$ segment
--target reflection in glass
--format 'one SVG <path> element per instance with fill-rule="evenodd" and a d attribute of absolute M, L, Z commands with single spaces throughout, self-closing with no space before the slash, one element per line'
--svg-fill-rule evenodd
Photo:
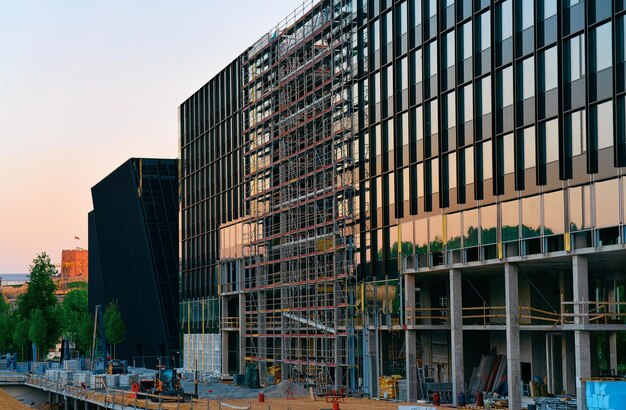
<path fill-rule="evenodd" d="M 448 250 L 457 249 L 461 248 L 461 214 L 457 212 L 458 213 L 448 214 L 446 217 L 446 231 L 447 248 Z"/>
<path fill-rule="evenodd" d="M 446 104 L 447 106 L 447 122 L 448 128 L 452 128 L 456 126 L 456 102 L 455 93 L 454 91 L 447 94 Z"/>
<path fill-rule="evenodd" d="M 501 18 L 500 27 L 500 36 L 499 40 L 502 41 L 511 37 L 513 24 L 512 23 L 512 0 L 507 0 L 499 4 Z"/>
<path fill-rule="evenodd" d="M 607 102 L 600 104 L 595 107 L 596 112 L 597 130 L 596 128 L 597 136 L 597 148 L 601 149 L 609 147 L 613 145 L 613 112 L 612 101 L 607 101 Z"/>
<path fill-rule="evenodd" d="M 518 199 L 513 201 L 505 202 L 501 204 L 502 237 L 502 242 L 517 240 L 519 239 L 519 203 Z"/>
<path fill-rule="evenodd" d="M 557 120 L 558 119 L 554 119 L 544 123 L 545 138 L 546 148 L 545 146 L 546 159 L 546 163 L 558 161 L 559 157 L 558 125 Z"/>
<path fill-rule="evenodd" d="M 484 115 L 491 113 L 491 76 L 487 76 L 481 80 L 481 107 L 482 109 L 481 114 Z"/>
<path fill-rule="evenodd" d="M 471 146 L 462 151 L 463 152 L 465 163 L 465 184 L 468 185 L 474 183 L 474 158 L 473 147 Z"/>
<path fill-rule="evenodd" d="M 600 182 L 595 184 L 595 228 L 601 228 L 619 225 L 619 188 L 617 179 Z"/>
<path fill-rule="evenodd" d="M 427 72 L 429 76 L 433 76 L 437 74 L 437 41 L 433 41 L 428 44 L 428 53 L 427 68 Z"/>
<path fill-rule="evenodd" d="M 415 235 L 414 236 L 415 254 L 425 255 L 427 253 L 428 235 L 428 218 L 423 218 L 415 221 L 414 231 Z"/>
<path fill-rule="evenodd" d="M 573 38 L 566 42 L 566 52 L 569 52 L 569 65 L 566 64 L 566 70 L 569 70 L 569 82 L 582 78 L 585 74 L 585 48 L 584 33 Z"/>
<path fill-rule="evenodd" d="M 481 239 L 481 244 L 483 245 L 496 243 L 497 239 L 497 205 L 491 205 L 484 207 L 480 208 Z"/>
<path fill-rule="evenodd" d="M 564 234 L 564 191 L 557 191 L 555 192 L 544 195 L 544 235 L 548 236 L 549 235 Z"/>
<path fill-rule="evenodd" d="M 531 27 L 534 23 L 534 18 L 533 14 L 534 10 L 534 0 L 522 0 L 521 4 L 522 22 L 522 30 L 525 30 Z"/>
<path fill-rule="evenodd" d="M 544 52 L 543 56 L 544 68 L 544 92 L 557 88 L 558 84 L 557 49 L 556 45 Z"/>
<path fill-rule="evenodd" d="M 482 162 L 483 180 L 487 180 L 493 178 L 492 165 L 492 145 L 491 141 L 487 141 L 480 145 L 482 152 Z"/>
<path fill-rule="evenodd" d="M 549 18 L 557 14 L 557 0 L 544 0 L 544 4 L 543 15 L 544 20 Z"/>
<path fill-rule="evenodd" d="M 471 209 L 473 210 L 463 211 L 464 242 L 464 247 L 472 247 L 478 245 L 478 209 Z"/>
<path fill-rule="evenodd" d="M 422 106 L 420 106 L 416 108 L 415 113 L 415 124 L 416 140 L 419 141 L 423 139 L 424 132 L 423 115 L 423 111 Z"/>
<path fill-rule="evenodd" d="M 573 232 L 592 228 L 591 227 L 591 212 L 590 189 L 588 185 L 570 188 L 569 189 L 569 215 L 570 231 Z"/>
<path fill-rule="evenodd" d="M 445 38 L 446 56 L 446 67 L 448 68 L 452 67 L 455 63 L 455 44 L 454 31 L 452 31 L 447 34 Z"/>
<path fill-rule="evenodd" d="M 411 256 L 413 253 L 413 221 L 403 222 L 400 226 L 401 234 L 401 250 L 402 256 Z"/>
<path fill-rule="evenodd" d="M 442 215 L 432 216 L 429 219 L 429 237 L 430 249 L 431 253 L 441 252 L 443 247 L 443 238 L 442 219 Z"/>
<path fill-rule="evenodd" d="M 389 250 L 390 252 L 389 254 L 391 259 L 397 259 L 398 255 L 398 227 L 396 226 L 392 226 L 390 227 L 389 228 L 389 241 L 390 245 L 391 245 Z"/>
<path fill-rule="evenodd" d="M 473 96 L 472 85 L 471 83 L 463 88 L 463 94 L 464 116 L 463 121 L 466 122 L 473 120 Z"/>
<path fill-rule="evenodd" d="M 490 12 L 488 11 L 480 15 L 480 51 L 484 51 L 491 47 L 490 38 Z"/>
<path fill-rule="evenodd" d="M 530 238 L 540 236 L 541 217 L 540 206 L 540 196 L 532 196 L 534 197 L 522 198 L 522 238 Z"/>
<path fill-rule="evenodd" d="M 434 160 L 429 161 L 429 163 L 431 167 L 431 173 L 432 177 L 431 182 L 431 190 L 432 194 L 438 193 L 439 191 L 439 173 L 438 158 L 432 159 Z"/>
<path fill-rule="evenodd" d="M 513 105 L 513 72 L 512 65 L 502 70 L 500 82 L 499 86 L 501 87 L 500 91 L 501 95 L 500 99 L 501 101 L 501 108 L 507 107 Z"/>
<path fill-rule="evenodd" d="M 576 156 L 586 152 L 586 122 L 585 109 L 573 113 L 566 117 L 566 124 L 570 132 L 572 151 L 572 156 Z"/>
<path fill-rule="evenodd" d="M 530 57 L 523 60 L 522 65 L 522 72 L 521 81 L 523 81 L 522 86 L 522 98 L 523 100 L 534 97 L 535 76 L 534 61 L 534 57 Z"/>
<path fill-rule="evenodd" d="M 534 167 L 536 163 L 535 137 L 535 127 L 531 126 L 523 130 L 524 157 L 523 160 L 525 169 L 528 169 Z"/>
<path fill-rule="evenodd" d="M 464 60 L 470 58 L 472 55 L 472 24 L 471 20 L 462 26 L 463 46 L 463 53 L 462 57 Z"/>
<path fill-rule="evenodd" d="M 611 67 L 612 65 L 612 46 L 611 25 L 611 21 L 596 28 L 595 33 L 595 57 L 594 65 L 595 69 L 594 72 L 598 72 Z"/>
<path fill-rule="evenodd" d="M 457 187 L 456 156 L 456 152 L 451 152 L 453 153 L 448 154 L 446 158 L 447 162 L 448 174 L 448 188 L 453 189 Z"/>
<path fill-rule="evenodd" d="M 504 174 L 514 173 L 515 157 L 515 145 L 513 135 L 513 133 L 502 136 L 503 154 L 503 170 Z"/>

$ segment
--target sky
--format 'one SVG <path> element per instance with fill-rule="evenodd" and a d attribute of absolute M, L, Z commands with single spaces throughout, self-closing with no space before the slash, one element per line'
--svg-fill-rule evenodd
<path fill-rule="evenodd" d="M 302 4 L 302 0 L 170 0 L 62 0 L 56 1 L 0 0 L 0 273 L 25 273 L 37 253 L 47 251 L 54 263 L 60 263 L 62 249 L 87 248 L 87 214 L 92 208 L 90 188 L 130 157 L 157 157 L 174 158 L 178 156 L 177 107 L 248 47 Z"/>

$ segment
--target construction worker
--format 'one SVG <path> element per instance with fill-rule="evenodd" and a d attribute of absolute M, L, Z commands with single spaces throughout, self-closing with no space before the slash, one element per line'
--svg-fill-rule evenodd
<path fill-rule="evenodd" d="M 163 389 L 163 383 L 160 378 L 161 377 L 157 377 L 156 384 L 156 389 L 155 389 L 158 394 L 162 393 Z"/>
<path fill-rule="evenodd" d="M 139 390 L 140 386 L 134 379 L 131 385 L 131 390 L 132 392 L 130 396 L 132 399 L 136 398 L 136 393 L 140 391 Z"/>

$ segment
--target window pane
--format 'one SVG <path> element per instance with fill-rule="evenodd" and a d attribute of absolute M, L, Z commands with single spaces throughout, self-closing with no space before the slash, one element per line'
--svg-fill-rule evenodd
<path fill-rule="evenodd" d="M 415 113 L 415 130 L 417 142 L 418 141 L 423 139 L 423 111 L 422 106 L 420 106 L 416 108 Z"/>
<path fill-rule="evenodd" d="M 465 122 L 471 121 L 473 118 L 473 98 L 472 83 L 463 88 L 463 92 L 464 114 L 464 118 L 463 118 Z"/>
<path fill-rule="evenodd" d="M 521 4 L 522 22 L 522 30 L 525 30 L 531 27 L 534 23 L 533 19 L 534 5 L 534 0 L 522 0 Z"/>
<path fill-rule="evenodd" d="M 595 65 L 595 71 L 598 72 L 612 66 L 612 47 L 611 24 L 610 22 L 598 27 L 595 31 L 595 45 L 594 43 L 596 54 Z"/>
<path fill-rule="evenodd" d="M 514 152 L 515 145 L 513 135 L 512 133 L 503 136 L 503 168 L 504 174 L 506 174 L 514 172 L 515 157 Z"/>
<path fill-rule="evenodd" d="M 607 102 L 603 103 L 596 106 L 597 135 L 598 150 L 609 147 L 613 145 L 613 113 L 612 100 Z"/>
<path fill-rule="evenodd" d="M 463 43 L 463 59 L 471 58 L 472 54 L 472 23 L 473 22 L 469 21 L 464 24 L 462 29 Z"/>
<path fill-rule="evenodd" d="M 473 147 L 470 146 L 464 150 L 465 168 L 465 184 L 468 185 L 474 183 L 474 158 Z"/>
<path fill-rule="evenodd" d="M 619 188 L 617 179 L 611 180 L 595 183 L 595 227 L 600 228 L 619 225 Z"/>
<path fill-rule="evenodd" d="M 422 49 L 418 49 L 414 54 L 413 52 L 413 67 L 415 76 L 414 79 L 414 84 L 416 84 L 422 82 L 423 78 L 422 69 Z"/>
<path fill-rule="evenodd" d="M 544 195 L 544 235 L 564 234 L 564 191 L 558 191 Z"/>
<path fill-rule="evenodd" d="M 585 59 L 584 34 L 582 34 L 576 37 L 575 37 L 568 41 L 567 49 L 569 53 L 569 76 L 568 80 L 573 81 L 577 80 L 581 78 L 585 75 Z"/>
<path fill-rule="evenodd" d="M 480 30 L 481 28 L 480 37 L 480 41 L 481 51 L 484 51 L 491 47 L 490 38 L 490 12 L 488 11 L 480 15 Z"/>
<path fill-rule="evenodd" d="M 455 213 L 453 214 L 448 214 L 446 217 L 446 224 L 447 248 L 450 250 L 455 249 L 459 249 L 461 246 L 461 213 Z"/>
<path fill-rule="evenodd" d="M 448 176 L 448 183 L 449 189 L 453 189 L 456 188 L 457 184 L 456 159 L 456 153 L 452 153 L 447 156 Z"/>
<path fill-rule="evenodd" d="M 502 240 L 503 242 L 515 240 L 519 240 L 519 208 L 518 210 L 519 202 L 516 200 L 508 202 L 501 203 L 502 236 Z"/>
<path fill-rule="evenodd" d="M 431 176 L 432 174 L 431 183 L 431 187 L 432 191 L 430 191 L 434 194 L 439 192 L 439 178 L 438 159 L 433 159 L 433 160 L 429 162 L 431 166 Z"/>
<path fill-rule="evenodd" d="M 541 214 L 540 213 L 540 196 L 533 196 L 535 197 L 523 198 L 522 201 L 522 237 L 525 238 L 535 237 L 540 235 Z"/>
<path fill-rule="evenodd" d="M 497 239 L 497 209 L 496 205 L 492 205 L 480 208 L 481 240 L 482 245 L 488 244 L 492 244 L 496 243 Z"/>
<path fill-rule="evenodd" d="M 411 256 L 413 253 L 413 223 L 414 222 L 411 221 L 400 224 L 401 246 L 401 252 L 402 256 Z"/>
<path fill-rule="evenodd" d="M 573 113 L 568 117 L 571 136 L 572 156 L 576 156 L 581 154 L 586 151 L 586 129 L 585 110 L 581 110 Z"/>
<path fill-rule="evenodd" d="M 558 132 L 558 124 L 556 119 L 549 121 L 544 124 L 545 128 L 546 158 L 546 164 L 554 161 L 558 161 L 559 157 Z"/>
<path fill-rule="evenodd" d="M 415 229 L 414 234 L 415 242 L 414 240 L 415 248 L 415 253 L 422 255 L 427 253 L 428 235 L 428 219 L 424 218 L 415 221 Z"/>
<path fill-rule="evenodd" d="M 434 253 L 442 251 L 443 241 L 442 216 L 438 215 L 439 216 L 429 217 L 429 235 L 430 251 Z"/>
<path fill-rule="evenodd" d="M 557 50 L 556 46 L 549 49 L 544 52 L 544 91 L 551 90 L 557 88 L 558 84 L 558 79 Z"/>
<path fill-rule="evenodd" d="M 511 106 L 513 103 L 513 73 L 512 66 L 510 66 L 501 71 L 501 85 L 500 83 L 501 91 L 501 108 Z"/>
<path fill-rule="evenodd" d="M 535 83 L 534 66 L 534 57 L 526 58 L 522 63 L 522 75 L 521 81 L 523 81 L 522 88 L 522 99 L 526 99 L 534 97 L 534 87 Z"/>
<path fill-rule="evenodd" d="M 546 19 L 553 16 L 557 14 L 557 1 L 555 0 L 543 0 L 544 2 L 543 18 Z"/>
<path fill-rule="evenodd" d="M 535 134 L 535 127 L 533 126 L 527 128 L 523 130 L 524 157 L 524 165 L 525 169 L 531 168 L 536 165 Z"/>
<path fill-rule="evenodd" d="M 408 3 L 404 2 L 397 8 L 398 12 L 397 16 L 398 28 L 399 35 L 401 36 L 407 33 L 407 4 Z"/>
<path fill-rule="evenodd" d="M 474 210 L 464 211 L 463 214 L 464 238 L 464 247 L 472 247 L 478 245 L 478 209 L 472 209 Z"/>
<path fill-rule="evenodd" d="M 570 188 L 569 190 L 569 205 L 570 227 L 570 231 L 574 232 L 591 228 L 591 221 L 590 190 L 588 184 L 587 186 Z"/>
<path fill-rule="evenodd" d="M 438 108 L 437 101 L 435 100 L 428 103 L 428 107 L 429 109 L 430 115 L 428 118 L 429 122 L 428 127 L 429 125 L 430 135 L 437 134 L 438 132 Z"/>
<path fill-rule="evenodd" d="M 446 51 L 446 67 L 448 68 L 452 67 L 455 63 L 455 46 L 454 31 L 452 31 L 447 34 L 445 39 Z"/>
<path fill-rule="evenodd" d="M 491 141 L 487 141 L 481 145 L 483 151 L 482 153 L 482 157 L 483 162 L 482 166 L 483 174 L 483 180 L 486 180 L 492 178 L 492 145 Z"/>
<path fill-rule="evenodd" d="M 447 95 L 447 118 L 448 128 L 452 128 L 456 126 L 456 103 L 455 92 L 452 92 Z"/>
<path fill-rule="evenodd" d="M 428 64 L 428 74 L 429 76 L 433 76 L 437 74 L 437 43 L 438 42 L 434 41 L 430 43 L 429 42 L 428 49 L 429 53 Z"/>
<path fill-rule="evenodd" d="M 513 28 L 512 19 L 512 0 L 508 0 L 501 3 L 500 5 L 501 21 L 501 25 L 500 30 L 501 34 L 499 40 L 502 41 L 511 37 L 512 35 L 512 26 Z"/>
<path fill-rule="evenodd" d="M 481 114 L 484 115 L 491 113 L 491 77 L 487 76 L 481 80 L 481 84 L 482 88 L 481 93 L 482 110 Z"/>

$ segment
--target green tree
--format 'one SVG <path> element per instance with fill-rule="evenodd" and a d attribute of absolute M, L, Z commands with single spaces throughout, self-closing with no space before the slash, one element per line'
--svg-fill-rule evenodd
<path fill-rule="evenodd" d="M 0 292 L 0 352 L 4 352 L 8 351 L 12 346 L 13 322 L 12 317 L 13 315 L 8 304 Z"/>
<path fill-rule="evenodd" d="M 123 320 L 117 301 L 113 301 L 109 302 L 105 310 L 103 318 L 104 319 L 105 337 L 108 342 L 113 345 L 113 358 L 115 358 L 115 346 L 126 339 L 125 326 Z"/>
<path fill-rule="evenodd" d="M 21 357 L 24 361 L 24 347 L 28 348 L 29 338 L 29 329 L 30 325 L 29 320 L 23 319 L 17 321 L 14 328 L 13 335 L 13 342 L 15 346 L 21 350 Z"/>
<path fill-rule="evenodd" d="M 83 349 L 78 348 L 78 335 L 84 321 L 89 321 L 88 308 L 88 301 L 87 292 L 84 290 L 73 290 L 67 294 L 61 304 L 61 314 L 63 318 L 63 330 L 62 334 L 64 338 L 71 340 L 79 350 L 84 351 Z"/>
<path fill-rule="evenodd" d="M 75 344 L 76 348 L 86 354 L 91 352 L 92 345 L 93 329 L 94 322 L 93 315 L 87 313 L 83 318 L 80 323 L 78 331 L 76 337 Z"/>
<path fill-rule="evenodd" d="M 59 339 L 61 332 L 61 323 L 57 300 L 54 294 L 56 286 L 52 278 L 56 273 L 56 269 L 50 260 L 49 256 L 45 253 L 38 254 L 30 268 L 29 282 L 27 291 L 18 297 L 17 301 L 16 312 L 18 321 L 30 321 L 34 312 L 38 309 L 45 320 L 42 321 L 45 331 L 40 332 L 46 336 L 38 347 L 45 350 L 54 345 Z M 23 336 L 25 329 L 19 329 L 19 335 Z M 27 335 L 31 326 L 27 323 L 26 328 Z M 23 341 L 23 337 L 18 337 L 19 341 Z M 15 343 L 23 347 L 27 342 L 23 344 Z"/>
<path fill-rule="evenodd" d="M 32 313 L 28 332 L 29 340 L 37 345 L 37 360 L 39 357 L 41 352 L 45 352 L 45 349 L 41 348 L 46 346 L 47 338 L 47 328 L 46 319 L 43 313 L 39 308 L 35 308 Z"/>

